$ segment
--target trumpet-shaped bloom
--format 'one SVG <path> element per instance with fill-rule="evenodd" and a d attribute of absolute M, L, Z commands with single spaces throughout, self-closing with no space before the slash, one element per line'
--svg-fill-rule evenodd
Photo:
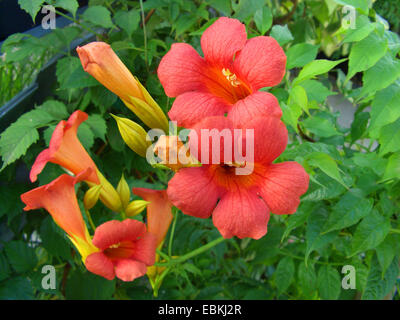
<path fill-rule="evenodd" d="M 147 207 L 147 228 L 149 232 L 155 235 L 156 239 L 157 247 L 161 244 L 165 237 L 171 223 L 173 216 L 171 211 L 172 209 L 172 205 L 168 198 L 166 190 L 156 190 L 144 188 L 132 188 L 133 193 L 137 195 L 143 199 L 148 202 Z"/>
<path fill-rule="evenodd" d="M 93 245 L 79 207 L 75 193 L 74 185 L 78 182 L 86 179 L 90 174 L 90 168 L 74 177 L 64 174 L 59 177 L 50 183 L 27 192 L 21 195 L 21 200 L 26 204 L 25 211 L 43 208 L 49 212 L 57 225 L 65 231 L 80 253 L 84 262 L 89 254 L 98 251 Z"/>
<path fill-rule="evenodd" d="M 60 121 L 54 131 L 48 148 L 42 151 L 35 160 L 30 173 L 30 178 L 33 183 L 37 180 L 37 176 L 44 168 L 48 161 L 57 164 L 58 164 L 76 175 L 82 172 L 88 168 L 92 169 L 90 174 L 87 178 L 87 180 L 96 184 L 100 183 L 97 173 L 97 167 L 80 142 L 77 136 L 78 129 L 81 123 L 88 119 L 88 115 L 79 110 L 71 114 L 68 121 Z"/>
<path fill-rule="evenodd" d="M 291 214 L 296 211 L 300 201 L 300 196 L 308 189 L 309 177 L 301 165 L 295 162 L 272 163 L 285 149 L 288 137 L 285 125 L 276 117 L 261 117 L 252 121 L 241 127 L 243 134 L 236 139 L 232 139 L 231 145 L 223 145 L 221 137 L 219 133 L 222 128 L 233 131 L 236 126 L 227 117 L 208 117 L 192 128 L 200 138 L 202 129 L 218 129 L 212 133 L 210 139 L 210 149 L 217 141 L 223 147 L 221 152 L 225 155 L 232 151 L 232 161 L 228 162 L 224 160 L 216 164 L 210 163 L 196 168 L 181 168 L 169 182 L 167 191 L 169 200 L 186 214 L 201 218 L 207 218 L 212 215 L 213 222 L 224 238 L 235 236 L 242 238 L 248 237 L 258 239 L 266 234 L 270 212 L 277 214 Z M 244 147 L 251 142 L 244 131 L 249 128 L 254 130 L 254 149 L 249 151 L 254 152 L 254 160 L 247 174 L 235 174 L 238 167 L 245 167 L 250 163 L 245 163 L 233 153 L 235 147 L 239 152 L 243 151 Z M 201 146 L 205 142 L 199 139 L 190 146 L 190 150 L 197 150 L 201 158 Z M 210 157 L 215 153 L 209 151 Z"/>
<path fill-rule="evenodd" d="M 90 174 L 84 180 L 91 186 L 102 184 L 100 196 L 101 201 L 108 207 L 117 212 L 121 206 L 121 202 L 118 194 L 112 186 L 100 172 L 91 158 L 80 142 L 77 135 L 78 129 L 81 123 L 88 119 L 88 115 L 84 112 L 78 110 L 71 114 L 67 121 L 60 121 L 53 132 L 48 148 L 42 151 L 35 160 L 30 172 L 30 178 L 33 183 L 37 180 L 37 176 L 44 168 L 47 162 L 56 163 L 76 175 L 78 175 L 90 167 Z"/>
<path fill-rule="evenodd" d="M 168 121 L 162 110 L 138 80 L 134 77 L 108 44 L 103 42 L 93 42 L 81 47 L 77 47 L 77 52 L 81 61 L 84 70 L 90 74 L 111 91 L 120 97 L 127 107 L 133 111 L 143 122 L 151 128 L 159 128 L 164 130 L 168 130 Z"/>
<path fill-rule="evenodd" d="M 96 228 L 92 242 L 101 251 L 92 254 L 87 257 L 85 265 L 88 270 L 109 280 L 113 280 L 115 276 L 124 281 L 131 281 L 146 274 L 147 268 L 155 263 L 156 238 L 151 233 L 147 232 L 145 224 L 136 220 L 127 219 L 121 222 L 116 220 L 108 221 Z"/>
<path fill-rule="evenodd" d="M 201 45 L 204 55 L 204 59 L 190 45 L 183 43 L 173 44 L 169 52 L 162 58 L 158 70 L 158 76 L 164 88 L 166 94 L 170 97 L 177 97 L 169 113 L 170 119 L 176 121 L 179 126 L 190 127 L 205 117 L 227 114 L 234 121 L 243 123 L 252 118 L 254 113 L 271 115 L 280 118 L 282 114 L 277 100 L 272 94 L 258 90 L 263 87 L 270 87 L 279 84 L 285 74 L 286 58 L 285 53 L 274 38 L 266 36 L 255 37 L 248 40 L 245 27 L 239 20 L 222 17 L 205 30 L 201 38 Z"/>

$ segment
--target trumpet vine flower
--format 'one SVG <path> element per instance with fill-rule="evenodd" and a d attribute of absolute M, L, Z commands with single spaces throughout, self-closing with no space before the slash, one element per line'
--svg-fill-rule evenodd
<path fill-rule="evenodd" d="M 101 251 L 90 254 L 87 258 L 85 265 L 89 271 L 110 280 L 116 277 L 124 281 L 131 281 L 146 274 L 147 268 L 155 263 L 156 237 L 147 231 L 145 224 L 139 221 L 126 218 L 123 222 L 115 220 L 106 222 L 96 228 L 92 243 Z"/>
<path fill-rule="evenodd" d="M 185 43 L 176 43 L 172 45 L 170 50 L 162 59 L 158 68 L 158 76 L 167 96 L 176 98 L 171 109 L 168 114 L 171 120 L 176 121 L 179 126 L 190 128 L 197 122 L 208 116 L 227 115 L 229 119 L 237 123 L 243 124 L 254 117 L 254 113 L 271 115 L 280 118 L 282 114 L 277 100 L 272 94 L 258 90 L 264 87 L 271 87 L 279 84 L 285 73 L 286 57 L 284 52 L 276 40 L 268 36 L 260 36 L 248 39 L 244 25 L 238 20 L 225 17 L 221 17 L 205 30 L 201 38 L 201 47 L 204 54 L 204 58 L 199 55 L 193 47 Z"/>
<path fill-rule="evenodd" d="M 71 114 L 67 121 L 60 121 L 53 132 L 48 148 L 42 151 L 35 160 L 30 172 L 30 178 L 33 183 L 37 180 L 37 176 L 44 168 L 48 161 L 59 165 L 76 175 L 90 168 L 90 173 L 85 180 L 91 187 L 101 184 L 102 188 L 100 194 L 100 198 L 103 203 L 113 211 L 118 211 L 121 207 L 121 201 L 119 195 L 113 187 L 101 173 L 97 168 L 95 164 L 80 142 L 77 135 L 78 129 L 81 123 L 88 119 L 88 115 L 84 112 L 78 110 Z"/>
<path fill-rule="evenodd" d="M 168 129 L 168 121 L 161 109 L 147 91 L 135 77 L 131 73 L 108 44 L 103 42 L 93 42 L 77 48 L 77 52 L 81 61 L 84 70 L 90 74 L 111 91 L 120 97 L 126 106 L 132 111 L 147 125 L 151 128 L 157 128 L 162 129 L 166 132 Z"/>
<path fill-rule="evenodd" d="M 300 201 L 300 196 L 306 192 L 309 182 L 309 177 L 301 165 L 295 162 L 272 163 L 286 148 L 288 135 L 285 125 L 277 117 L 267 116 L 257 118 L 240 127 L 240 130 L 254 129 L 254 154 L 252 168 L 247 174 L 240 175 L 236 174 L 236 169 L 247 165 L 233 153 L 234 148 L 250 143 L 244 133 L 237 139 L 233 139 L 231 144 L 223 146 L 221 153 L 226 154 L 232 153 L 233 161 L 227 162 L 225 158 L 219 163 L 203 163 L 202 167 L 184 168 L 180 169 L 169 182 L 167 190 L 169 200 L 185 214 L 201 218 L 207 218 L 212 215 L 213 222 L 224 238 L 235 236 L 242 238 L 248 237 L 258 239 L 266 234 L 270 212 L 277 214 L 291 214 L 296 211 Z M 191 129 L 200 137 L 200 130 L 207 129 L 213 132 L 210 137 L 210 149 L 215 142 L 222 146 L 219 130 L 233 130 L 238 127 L 228 118 L 220 116 L 206 118 Z M 190 150 L 197 150 L 201 158 L 201 151 L 202 139 L 197 139 L 190 146 Z M 213 152 L 209 152 L 209 156 L 213 157 Z"/>
<path fill-rule="evenodd" d="M 21 200 L 26 204 L 25 211 L 43 208 L 48 211 L 57 225 L 65 231 L 79 252 L 84 263 L 88 255 L 98 251 L 92 242 L 78 204 L 74 188 L 75 184 L 90 177 L 93 169 L 89 168 L 80 173 L 75 177 L 65 174 L 62 175 L 47 185 L 41 186 L 25 193 L 21 195 Z"/>

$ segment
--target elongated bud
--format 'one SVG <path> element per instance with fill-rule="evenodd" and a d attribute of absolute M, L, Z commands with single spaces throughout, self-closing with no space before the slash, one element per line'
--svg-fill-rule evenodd
<path fill-rule="evenodd" d="M 126 215 L 127 217 L 131 217 L 141 213 L 147 206 L 149 203 L 148 201 L 142 200 L 134 200 L 128 204 L 125 210 Z"/>
<path fill-rule="evenodd" d="M 160 136 L 153 150 L 162 161 L 159 164 L 163 165 L 170 168 L 175 171 L 179 170 L 180 168 L 197 166 L 201 166 L 201 163 L 191 155 L 189 150 L 183 143 L 178 136 Z"/>
<path fill-rule="evenodd" d="M 146 158 L 146 151 L 150 144 L 150 141 L 147 141 L 146 138 L 147 133 L 142 127 L 133 121 L 126 118 L 119 117 L 112 114 L 110 115 L 116 120 L 118 127 L 120 133 L 124 141 L 128 146 L 130 148 L 135 152 L 141 156 Z"/>
<path fill-rule="evenodd" d="M 120 197 L 118 193 L 114 187 L 111 184 L 102 174 L 98 169 L 97 171 L 97 175 L 100 181 L 101 188 L 100 195 L 99 197 L 101 202 L 107 207 L 113 211 L 116 212 L 120 212 L 122 208 L 122 205 Z M 88 182 L 87 182 L 90 187 L 92 187 L 96 185 L 96 184 Z"/>
<path fill-rule="evenodd" d="M 84 203 L 85 209 L 89 210 L 93 208 L 99 199 L 102 187 L 101 185 L 96 185 L 92 187 L 88 189 L 88 190 L 85 194 L 84 199 Z"/>
<path fill-rule="evenodd" d="M 90 74 L 111 91 L 120 97 L 129 109 L 131 109 L 145 124 L 151 128 L 157 128 L 162 129 L 166 132 L 168 129 L 168 121 L 164 113 L 147 91 L 140 83 L 130 72 L 108 44 L 103 42 L 93 42 L 81 47 L 77 47 L 77 52 L 81 61 L 84 70 Z"/>
<path fill-rule="evenodd" d="M 131 194 L 129 186 L 124 177 L 124 175 L 122 175 L 117 187 L 117 191 L 121 199 L 122 205 L 124 210 L 127 206 L 128 206 L 130 199 Z"/>

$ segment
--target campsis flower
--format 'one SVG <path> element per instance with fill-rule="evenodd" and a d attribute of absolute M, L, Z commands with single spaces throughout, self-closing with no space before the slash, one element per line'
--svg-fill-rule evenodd
<path fill-rule="evenodd" d="M 77 110 L 69 117 L 68 121 L 60 121 L 53 132 L 48 148 L 42 151 L 35 160 L 30 172 L 30 178 L 33 183 L 37 180 L 37 176 L 44 168 L 47 162 L 55 163 L 61 166 L 76 175 L 90 168 L 90 174 L 85 178 L 85 182 L 91 187 L 101 184 L 100 200 L 109 208 L 114 211 L 119 211 L 121 207 L 121 201 L 119 196 L 115 189 L 101 173 L 97 168 L 95 164 L 80 142 L 77 135 L 78 129 L 81 123 L 87 119 L 88 115 L 84 112 Z"/>
<path fill-rule="evenodd" d="M 280 119 L 271 116 L 259 117 L 242 126 L 238 126 L 229 119 L 223 116 L 207 117 L 193 127 L 189 137 L 193 134 L 197 139 L 190 139 L 190 150 L 196 152 L 202 163 L 202 167 L 180 169 L 169 182 L 167 191 L 169 200 L 185 214 L 201 218 L 207 218 L 212 215 L 213 222 L 224 238 L 235 236 L 242 238 L 248 237 L 258 239 L 266 234 L 270 212 L 277 214 L 291 214 L 296 211 L 300 201 L 300 196 L 306 192 L 309 182 L 309 177 L 301 165 L 296 162 L 271 163 L 286 149 L 288 137 L 286 127 Z M 205 145 L 205 139 L 209 139 L 208 143 L 209 149 L 205 150 L 200 147 Z M 205 129 L 210 135 L 204 138 L 200 132 Z M 213 161 L 215 157 L 220 157 L 220 161 Z M 240 134 L 234 134 L 234 130 L 239 130 Z M 220 132 L 229 133 L 225 137 Z M 254 133 L 248 136 L 247 130 Z M 234 138 L 228 140 L 229 135 Z"/>
<path fill-rule="evenodd" d="M 156 236 L 157 247 L 161 245 L 166 235 L 170 225 L 173 218 L 172 212 L 172 205 L 168 198 L 166 190 L 156 190 L 144 188 L 133 188 L 132 192 L 148 202 L 147 207 L 147 228 L 149 232 Z"/>
<path fill-rule="evenodd" d="M 25 211 L 43 208 L 48 211 L 57 225 L 64 230 L 81 255 L 83 263 L 89 255 L 99 250 L 92 243 L 86 224 L 83 219 L 77 200 L 74 187 L 76 183 L 89 178 L 93 170 L 89 168 L 74 177 L 64 174 L 60 176 L 49 184 L 36 188 L 21 195 L 21 200 L 26 204 Z"/>
<path fill-rule="evenodd" d="M 145 224 L 139 221 L 126 218 L 123 222 L 115 220 L 106 222 L 96 228 L 92 241 L 99 251 L 91 254 L 86 258 L 85 266 L 91 272 L 110 280 L 116 277 L 124 281 L 131 281 L 146 274 L 147 268 L 155 263 L 156 237 L 147 231 Z"/>
<path fill-rule="evenodd" d="M 151 128 L 157 128 L 162 129 L 166 132 L 168 129 L 168 121 L 165 115 L 159 106 L 141 84 L 131 73 L 108 44 L 103 42 L 93 42 L 81 47 L 77 47 L 77 52 L 81 61 L 84 70 L 90 74 L 111 91 L 120 97 L 124 104 L 140 118 L 145 124 Z"/>
<path fill-rule="evenodd" d="M 272 94 L 258 90 L 264 87 L 270 87 L 278 85 L 285 74 L 286 56 L 276 40 L 268 36 L 260 36 L 248 39 L 244 25 L 238 20 L 225 17 L 221 17 L 205 30 L 201 38 L 201 47 L 204 54 L 204 58 L 199 55 L 193 47 L 185 43 L 175 43 L 161 61 L 158 68 L 158 76 L 167 96 L 176 98 L 171 109 L 168 114 L 171 120 L 177 121 L 178 126 L 189 128 L 199 121 L 206 117 L 227 114 L 228 118 L 239 124 L 243 124 L 254 117 L 254 112 L 275 116 L 280 118 L 282 114 L 277 100 Z"/>

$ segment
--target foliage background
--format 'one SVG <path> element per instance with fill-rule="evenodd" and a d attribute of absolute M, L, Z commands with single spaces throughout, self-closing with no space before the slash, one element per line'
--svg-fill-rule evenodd
<path fill-rule="evenodd" d="M 77 0 L 35 1 L 19 0 L 20 6 L 34 18 L 44 3 L 54 4 L 61 15 L 68 11 L 73 24 L 56 30 L 40 39 L 22 34 L 13 34 L 3 43 L 0 64 L 1 96 L 4 102 L 13 96 L 18 82 L 36 72 L 39 60 L 61 52 L 64 56 L 58 59 L 53 94 L 20 118 L 2 133 L 0 139 L 1 170 L 0 180 L 0 299 L 152 299 L 152 292 L 146 276 L 131 283 L 108 281 L 87 272 L 63 233 L 44 212 L 23 212 L 19 194 L 49 182 L 62 173 L 58 166 L 49 163 L 36 184 L 29 184 L 27 173 L 38 153 L 47 146 L 56 124 L 78 108 L 90 114 L 89 120 L 80 127 L 79 137 L 99 167 L 115 186 L 123 172 L 131 187 L 165 188 L 172 173 L 153 168 L 125 146 L 109 113 L 120 114 L 141 123 L 114 95 L 83 71 L 76 54 L 65 50 L 73 40 L 93 31 L 99 40 L 109 42 L 128 68 L 141 80 L 166 113 L 173 101 L 166 97 L 156 75 L 156 70 L 160 60 L 174 42 L 188 42 L 200 52 L 200 35 L 219 15 L 231 16 L 245 22 L 249 36 L 270 35 L 282 45 L 288 57 L 287 73 L 280 86 L 268 90 L 278 97 L 290 135 L 290 144 L 278 161 L 295 160 L 302 164 L 311 176 L 310 186 L 296 214 L 289 216 L 271 216 L 268 234 L 259 241 L 231 239 L 175 268 L 164 280 L 157 299 L 384 299 L 399 299 L 399 277 L 400 227 L 399 221 L 400 167 L 400 38 L 394 31 L 399 32 L 399 5 L 397 1 L 339 0 L 301 0 L 297 1 L 257 0 L 209 0 L 205 1 L 159 0 L 135 1 L 91 0 L 83 14 L 76 16 Z M 210 219 L 202 220 L 179 214 L 173 245 L 173 255 L 182 255 L 220 236 Z M 354 116 L 350 128 L 339 126 L 339 114 L 329 106 L 327 97 L 339 94 L 354 105 Z M 57 289 L 43 290 L 41 268 L 48 263 L 57 269 Z M 343 290 L 341 286 L 343 265 L 353 265 L 356 270 L 356 290 Z M 356 7 L 356 29 L 343 28 L 343 4 Z M 114 217 L 99 204 L 93 210 L 94 223 L 99 224 Z M 85 190 L 78 190 L 81 199 Z"/>

